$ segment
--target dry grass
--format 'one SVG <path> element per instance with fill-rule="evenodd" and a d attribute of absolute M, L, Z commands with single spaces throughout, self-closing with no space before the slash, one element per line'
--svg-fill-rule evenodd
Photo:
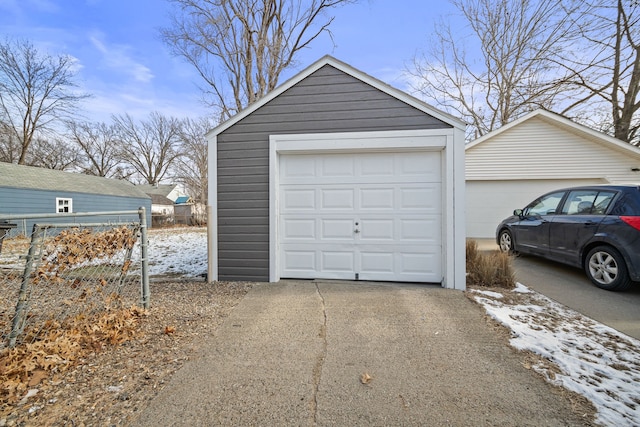
<path fill-rule="evenodd" d="M 478 243 L 474 240 L 468 240 L 466 243 L 466 258 L 467 286 L 492 287 L 511 289 L 515 287 L 515 275 L 512 264 L 512 255 L 498 251 L 483 252 L 478 249 Z"/>

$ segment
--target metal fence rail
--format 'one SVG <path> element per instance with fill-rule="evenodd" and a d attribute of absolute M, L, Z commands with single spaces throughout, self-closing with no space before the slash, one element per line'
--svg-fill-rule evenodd
<path fill-rule="evenodd" d="M 79 319 L 118 307 L 142 306 L 147 309 L 150 302 L 147 249 L 147 228 L 145 211 L 142 207 L 139 211 L 126 211 L 55 215 L 56 222 L 36 222 L 44 216 L 32 215 L 0 215 L 0 221 L 35 221 L 29 233 L 17 233 L 13 231 L 4 238 L 0 255 L 0 331 L 2 338 L 0 349 L 38 340 L 54 329 L 63 329 Z M 76 217 L 101 219 L 97 222 L 76 223 Z M 121 222 L 121 217 L 137 217 L 137 221 Z M 133 251 L 140 251 L 141 256 L 134 262 Z M 114 221 L 101 222 L 108 216 L 115 217 Z M 64 221 L 71 219 L 75 223 L 61 223 L 56 220 Z"/>

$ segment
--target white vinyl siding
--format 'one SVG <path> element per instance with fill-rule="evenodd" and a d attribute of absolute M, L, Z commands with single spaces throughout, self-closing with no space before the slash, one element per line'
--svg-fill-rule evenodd
<path fill-rule="evenodd" d="M 605 144 L 601 141 L 579 135 L 562 127 L 551 124 L 543 118 L 536 117 L 519 124 L 465 151 L 466 180 L 539 179 L 596 179 L 608 182 L 628 182 L 640 180 L 640 173 L 630 170 L 640 167 L 640 153 L 635 157 L 627 151 L 618 150 L 613 144 Z"/>

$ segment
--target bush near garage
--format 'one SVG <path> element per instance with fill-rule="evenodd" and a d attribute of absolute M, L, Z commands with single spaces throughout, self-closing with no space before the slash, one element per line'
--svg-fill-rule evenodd
<path fill-rule="evenodd" d="M 493 287 L 511 289 L 516 288 L 515 275 L 512 264 L 512 255 L 498 251 L 479 251 L 477 241 L 473 240 L 467 240 L 466 245 L 466 258 L 467 286 L 486 287 Z"/>

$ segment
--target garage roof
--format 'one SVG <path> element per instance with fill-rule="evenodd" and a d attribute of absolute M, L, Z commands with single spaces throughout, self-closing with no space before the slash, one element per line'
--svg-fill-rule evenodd
<path fill-rule="evenodd" d="M 207 133 L 207 137 L 218 135 L 252 113 L 290 88 L 323 67 L 329 65 L 397 99 L 453 127 L 464 131 L 467 125 L 461 120 L 397 89 L 330 56 L 326 55 L 266 95 L 258 101 Z"/>

